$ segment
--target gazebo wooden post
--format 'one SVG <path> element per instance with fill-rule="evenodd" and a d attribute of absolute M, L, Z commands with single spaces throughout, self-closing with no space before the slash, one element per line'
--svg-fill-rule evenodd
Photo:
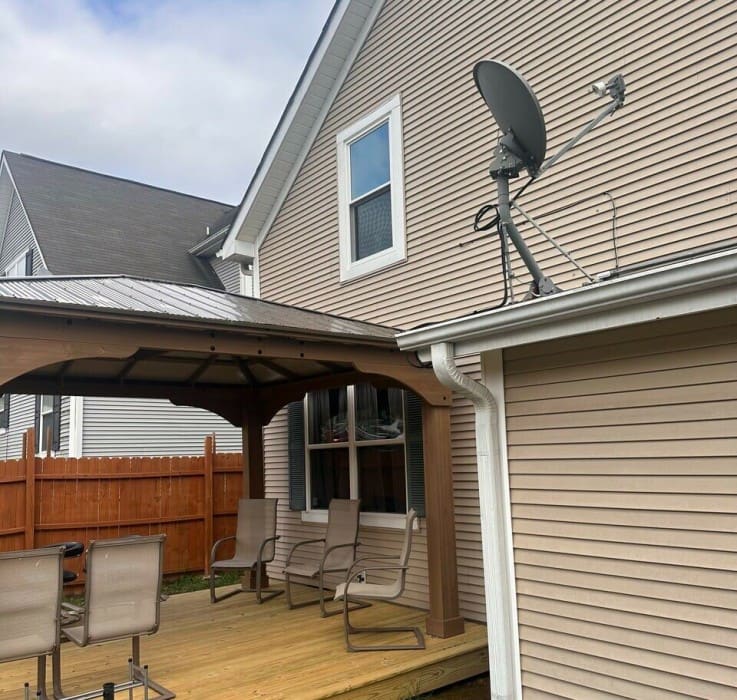
<path fill-rule="evenodd" d="M 427 536 L 428 575 L 430 608 L 426 623 L 426 631 L 431 635 L 444 638 L 464 633 L 464 621 L 459 612 L 453 491 L 451 451 L 450 407 L 423 403 L 423 445 L 425 460 L 425 501 Z"/>
<path fill-rule="evenodd" d="M 242 433 L 243 481 L 242 492 L 243 498 L 265 498 L 265 475 L 263 441 L 263 426 L 261 412 L 257 402 L 246 398 L 243 403 L 242 412 L 243 418 L 241 427 Z M 269 581 L 264 564 L 261 574 L 262 586 L 269 587 Z M 252 589 L 256 589 L 256 572 L 252 569 L 248 586 Z"/>

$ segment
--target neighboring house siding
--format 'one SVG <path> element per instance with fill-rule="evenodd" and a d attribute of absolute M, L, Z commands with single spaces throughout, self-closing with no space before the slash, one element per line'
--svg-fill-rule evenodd
<path fill-rule="evenodd" d="M 5 225 L 7 220 L 13 194 L 14 190 L 10 177 L 6 169 L 2 168 L 0 172 L 0 255 L 2 250 L 5 231 Z"/>
<path fill-rule="evenodd" d="M 23 436 L 26 430 L 34 426 L 35 397 L 31 395 L 10 395 L 10 419 L 9 426 L 6 432 L 0 434 L 0 459 L 10 459 L 22 457 L 23 452 Z"/>
<path fill-rule="evenodd" d="M 737 508 L 737 380 L 737 331 L 733 310 L 516 348 L 505 352 L 505 385 L 510 477 L 523 678 L 524 688 L 569 697 L 611 697 L 673 697 L 734 698 L 737 673 L 737 629 L 735 519 Z"/>
<path fill-rule="evenodd" d="M 240 263 L 228 260 L 223 260 L 220 258 L 214 257 L 207 260 L 224 286 L 225 291 L 236 294 L 240 294 Z"/>
<path fill-rule="evenodd" d="M 28 250 L 33 250 L 33 273 L 36 274 L 42 267 L 41 258 L 31 229 L 17 193 L 13 192 L 10 207 L 5 234 L 0 252 L 0 270 L 4 270 L 20 254 Z"/>
<path fill-rule="evenodd" d="M 242 448 L 241 430 L 231 425 L 216 415 L 200 409 L 183 406 L 175 406 L 166 400 L 143 399 L 123 399 L 108 397 L 85 397 L 83 407 L 83 454 L 99 456 L 132 455 L 202 455 L 204 439 L 208 434 L 216 433 L 217 449 L 222 452 L 240 452 Z"/>

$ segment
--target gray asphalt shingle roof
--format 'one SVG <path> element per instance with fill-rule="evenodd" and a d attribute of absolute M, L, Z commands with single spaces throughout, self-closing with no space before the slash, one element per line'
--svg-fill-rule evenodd
<path fill-rule="evenodd" d="M 223 288 L 210 266 L 186 252 L 203 239 L 207 228 L 232 212 L 233 206 L 7 151 L 4 155 L 50 272 L 57 275 L 122 274 Z"/>

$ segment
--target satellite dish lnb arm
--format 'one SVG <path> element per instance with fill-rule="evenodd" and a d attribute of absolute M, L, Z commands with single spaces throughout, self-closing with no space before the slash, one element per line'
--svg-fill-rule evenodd
<path fill-rule="evenodd" d="M 531 252 L 527 246 L 512 219 L 509 195 L 509 181 L 507 177 L 496 177 L 498 200 L 497 205 L 501 225 L 525 264 L 533 279 L 530 290 L 533 296 L 546 296 L 560 291 L 549 277 L 545 276 L 535 260 Z"/>
<path fill-rule="evenodd" d="M 616 74 L 607 83 L 595 84 L 592 88 L 597 95 L 608 95 L 613 99 L 594 119 L 587 124 L 554 155 L 545 161 L 540 167 L 534 178 L 539 179 L 545 172 L 569 151 L 585 136 L 596 127 L 599 123 L 612 114 L 624 104 L 625 94 L 625 83 L 622 74 Z"/>

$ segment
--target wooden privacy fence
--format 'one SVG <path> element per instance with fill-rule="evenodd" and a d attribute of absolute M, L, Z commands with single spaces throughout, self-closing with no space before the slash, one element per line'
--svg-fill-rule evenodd
<path fill-rule="evenodd" d="M 217 453 L 213 436 L 205 438 L 203 456 L 125 457 L 39 457 L 34 454 L 35 436 L 32 428 L 24 435 L 24 456 L 20 459 L 0 461 L 0 551 L 32 548 L 65 541 L 81 541 L 86 545 L 91 540 L 135 534 L 166 533 L 164 573 L 169 574 L 209 570 L 209 555 L 213 540 L 235 532 L 237 503 L 242 491 L 242 457 L 240 453 Z M 82 561 L 69 559 L 64 567 L 81 574 Z"/>

